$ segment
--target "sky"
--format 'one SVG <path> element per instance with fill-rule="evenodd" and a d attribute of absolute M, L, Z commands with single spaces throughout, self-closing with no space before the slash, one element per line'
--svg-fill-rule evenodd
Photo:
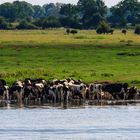
<path fill-rule="evenodd" d="M 23 0 L 25 1 L 34 5 L 42 5 L 48 3 L 52 3 L 50 2 L 54 3 L 58 2 L 67 3 L 71 3 L 75 4 L 79 1 L 77 0 Z M 122 0 L 104 0 L 107 6 L 110 7 L 116 4 L 120 1 Z M 0 4 L 7 2 L 12 2 L 15 0 L 0 0 Z M 21 1 L 22 1 L 22 0 L 18 0 Z"/>

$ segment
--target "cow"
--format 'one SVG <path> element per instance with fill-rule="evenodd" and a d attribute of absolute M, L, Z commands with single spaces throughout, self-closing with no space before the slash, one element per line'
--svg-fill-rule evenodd
<path fill-rule="evenodd" d="M 114 31 L 115 30 L 111 29 L 107 31 L 107 34 L 109 34 L 113 35 Z"/>
<path fill-rule="evenodd" d="M 32 79 L 34 80 L 29 79 L 25 79 L 24 82 L 24 97 L 27 103 L 27 99 L 28 100 L 32 101 L 31 100 L 42 102 L 40 101 L 44 100 L 45 96 L 45 90 L 44 88 L 47 83 L 45 80 L 40 78 L 41 79 Z"/>
<path fill-rule="evenodd" d="M 21 81 L 18 81 L 14 82 L 14 83 L 9 89 L 9 96 L 10 100 L 16 100 L 18 102 L 22 102 L 23 94 L 23 82 Z"/>
<path fill-rule="evenodd" d="M 89 95 L 89 99 L 95 99 L 93 100 L 97 99 L 99 102 L 100 98 L 102 100 L 103 93 L 102 90 L 102 84 L 99 84 L 93 83 L 89 85 L 88 89 Z"/>
<path fill-rule="evenodd" d="M 72 93 L 73 97 L 73 99 L 81 99 L 79 100 L 84 99 L 85 99 L 86 91 L 86 85 L 83 83 L 78 84 L 80 83 L 76 84 L 75 85 L 75 81 L 70 81 L 67 85 Z"/>
<path fill-rule="evenodd" d="M 70 33 L 74 35 L 78 33 L 78 31 L 73 29 L 73 30 L 70 31 Z"/>
<path fill-rule="evenodd" d="M 63 85 L 59 83 L 56 85 L 54 85 L 56 98 L 56 102 L 60 102 L 64 100 L 64 96 L 63 92 L 64 94 L 63 89 Z"/>
<path fill-rule="evenodd" d="M 113 84 L 104 84 L 102 88 L 103 92 L 107 92 L 111 94 L 113 96 L 113 100 L 114 99 L 120 100 L 121 99 L 125 100 L 126 98 L 126 96 L 128 88 L 128 84 L 127 83 L 121 84 L 123 83 L 115 83 Z"/>
<path fill-rule="evenodd" d="M 132 87 L 128 89 L 127 98 L 129 100 L 134 100 L 139 99 L 139 92 L 136 87 Z"/>
<path fill-rule="evenodd" d="M 6 85 L 6 81 L 2 79 L 0 79 L 0 99 L 3 100 L 9 100 L 9 95 L 8 88 L 10 88 Z"/>
<path fill-rule="evenodd" d="M 56 103 L 56 95 L 55 91 L 56 91 L 55 87 L 51 84 L 49 85 L 45 85 L 44 89 L 45 91 L 45 96 L 46 102 L 49 102 Z"/>
<path fill-rule="evenodd" d="M 73 96 L 72 91 L 71 91 L 69 86 L 64 84 L 63 87 L 63 100 L 66 104 L 68 101 L 72 101 Z"/>
<path fill-rule="evenodd" d="M 32 85 L 24 85 L 23 94 L 23 99 L 26 103 L 31 100 L 31 97 L 33 97 L 33 91 L 32 93 L 33 89 L 32 91 Z"/>

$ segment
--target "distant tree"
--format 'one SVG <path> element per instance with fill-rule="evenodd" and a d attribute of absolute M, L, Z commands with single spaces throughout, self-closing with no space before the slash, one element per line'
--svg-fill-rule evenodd
<path fill-rule="evenodd" d="M 135 24 L 139 22 L 140 22 L 140 18 L 139 20 L 140 14 L 140 2 L 137 0 L 123 0 L 116 5 L 111 8 L 112 16 L 111 14 L 112 19 L 116 19 L 117 20 L 113 20 L 120 25 L 118 26 L 125 27 L 127 23 L 130 23 Z"/>
<path fill-rule="evenodd" d="M 77 6 L 75 5 L 69 4 L 65 4 L 63 5 L 62 5 L 60 10 L 60 14 L 66 17 L 71 17 L 75 15 L 77 11 Z"/>
<path fill-rule="evenodd" d="M 57 4 L 51 3 L 43 5 L 43 7 L 45 10 L 45 16 L 50 17 L 50 16 L 53 17 L 57 17 L 61 16 L 59 15 L 62 4 L 60 3 L 55 3 Z"/>
<path fill-rule="evenodd" d="M 69 4 L 65 4 L 61 6 L 60 13 L 61 17 L 60 20 L 61 24 L 65 27 L 77 28 L 81 28 L 80 21 L 80 19 L 78 11 L 78 7 L 75 5 Z"/>
<path fill-rule="evenodd" d="M 139 35 L 140 33 L 140 25 L 136 25 L 135 30 L 135 32 L 134 33 Z"/>
<path fill-rule="evenodd" d="M 80 0 L 78 1 L 78 5 L 81 15 L 82 15 L 81 19 L 82 18 L 83 25 L 87 28 L 96 27 L 97 27 L 97 26 L 105 17 L 105 15 L 107 11 L 107 7 L 106 7 L 104 2 L 101 0 Z"/>
<path fill-rule="evenodd" d="M 24 19 L 28 17 L 33 17 L 34 13 L 34 10 L 32 5 L 24 1 L 19 2 L 21 1 L 15 1 L 14 0 L 13 5 L 15 9 L 15 15 L 16 19 Z"/>
<path fill-rule="evenodd" d="M 102 21 L 98 26 L 96 30 L 97 33 L 100 34 L 104 34 L 109 32 L 110 28 L 109 24 L 107 23 L 108 22 Z"/>
<path fill-rule="evenodd" d="M 10 21 L 14 21 L 16 18 L 16 10 L 13 4 L 6 2 L 8 3 L 1 4 L 0 7 L 0 16 L 1 16 L 9 20 Z"/>
<path fill-rule="evenodd" d="M 45 16 L 45 9 L 42 7 L 38 5 L 34 5 L 36 6 L 33 6 L 34 11 L 34 15 L 32 16 L 35 18 L 40 18 Z"/>

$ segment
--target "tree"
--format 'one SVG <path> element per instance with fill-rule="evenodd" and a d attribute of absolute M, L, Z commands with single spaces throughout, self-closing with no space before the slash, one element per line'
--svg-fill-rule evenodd
<path fill-rule="evenodd" d="M 97 26 L 104 18 L 107 10 L 107 7 L 106 7 L 104 2 L 101 0 L 79 0 L 78 2 L 78 6 L 82 16 L 82 21 L 85 27 L 88 28 Z"/>
<path fill-rule="evenodd" d="M 102 34 L 109 33 L 110 29 L 110 27 L 108 23 L 104 21 L 102 21 L 98 26 L 97 30 L 96 31 L 98 34 Z"/>
<path fill-rule="evenodd" d="M 14 8 L 13 4 L 6 2 L 8 3 L 1 4 L 0 7 L 0 16 L 1 16 L 11 21 L 14 21 L 16 17 L 15 10 L 15 6 Z"/>
<path fill-rule="evenodd" d="M 33 17 L 34 13 L 34 10 L 32 5 L 24 1 L 19 2 L 21 1 L 15 1 L 14 0 L 13 5 L 15 9 L 15 15 L 16 19 L 24 19 L 28 17 Z"/>
<path fill-rule="evenodd" d="M 65 4 L 63 5 L 62 5 L 60 10 L 60 14 L 66 17 L 72 17 L 76 14 L 77 10 L 77 6 L 75 5 L 69 4 Z"/>
<path fill-rule="evenodd" d="M 112 15 L 111 16 L 111 17 L 115 17 L 116 20 L 117 18 L 116 22 L 122 27 L 126 26 L 127 23 L 131 23 L 134 24 L 139 22 L 140 20 L 139 21 L 140 13 L 140 2 L 137 0 L 124 0 L 120 2 L 116 5 L 111 8 Z"/>
<path fill-rule="evenodd" d="M 51 3 L 49 4 L 47 4 L 43 5 L 43 7 L 45 10 L 45 16 L 50 17 L 48 16 L 55 17 L 59 17 L 60 9 L 62 5 L 61 3 L 55 3 L 57 4 Z"/>
<path fill-rule="evenodd" d="M 38 5 L 34 5 L 36 6 L 33 6 L 34 11 L 34 15 L 32 16 L 35 18 L 40 18 L 45 16 L 45 9 L 42 7 Z"/>
<path fill-rule="evenodd" d="M 60 20 L 61 24 L 65 27 L 78 28 L 80 28 L 80 20 L 78 8 L 76 5 L 69 4 L 65 4 L 61 6 L 60 13 L 61 16 Z"/>
<path fill-rule="evenodd" d="M 22 2 L 18 1 L 14 1 L 13 3 L 5 3 L 1 5 L 0 6 L 0 16 L 2 16 L 9 20 L 9 21 L 13 21 L 12 22 L 19 19 L 23 19 L 29 17 L 33 17 L 34 13 L 34 10 L 31 4 L 28 3 L 23 1 Z"/>
<path fill-rule="evenodd" d="M 135 32 L 134 33 L 139 35 L 140 33 L 140 25 L 137 25 L 135 28 Z"/>

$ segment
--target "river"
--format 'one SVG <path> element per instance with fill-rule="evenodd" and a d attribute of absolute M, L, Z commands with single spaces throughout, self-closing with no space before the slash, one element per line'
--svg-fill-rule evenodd
<path fill-rule="evenodd" d="M 137 105 L 117 106 L 91 106 L 87 105 L 78 107 L 71 107 L 65 108 L 57 106 L 45 106 L 15 107 L 8 106 L 0 108 L 0 140 L 94 140 L 135 140 L 140 140 L 140 106 L 138 103 Z"/>

